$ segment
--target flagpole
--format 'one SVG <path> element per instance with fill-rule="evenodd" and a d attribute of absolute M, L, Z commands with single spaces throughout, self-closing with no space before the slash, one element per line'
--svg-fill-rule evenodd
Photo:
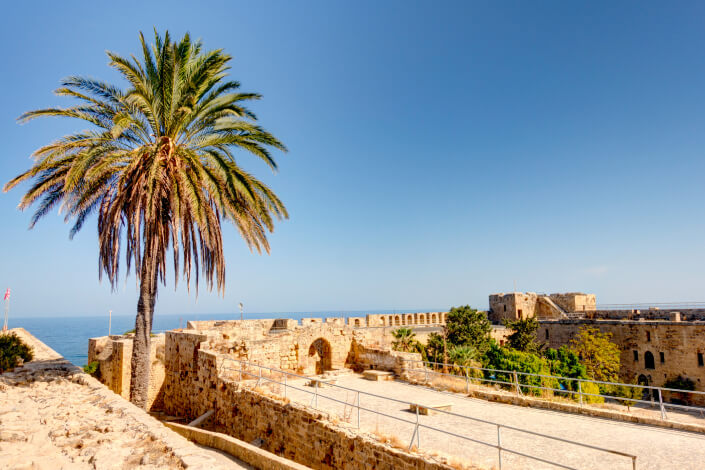
<path fill-rule="evenodd" d="M 3 328 L 2 330 L 3 332 L 8 330 L 8 326 L 9 306 L 10 298 L 9 291 L 9 287 L 5 295 L 5 311 Z"/>

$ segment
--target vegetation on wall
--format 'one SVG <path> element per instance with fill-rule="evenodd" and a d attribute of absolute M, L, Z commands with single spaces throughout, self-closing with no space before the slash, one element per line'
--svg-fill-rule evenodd
<path fill-rule="evenodd" d="M 100 363 L 97 361 L 93 361 L 83 366 L 83 371 L 88 374 L 98 379 L 100 379 L 101 374 L 100 371 Z"/>
<path fill-rule="evenodd" d="M 31 347 L 26 344 L 14 333 L 8 334 L 0 334 L 0 373 L 11 370 L 18 366 L 22 362 L 27 362 L 33 360 L 33 352 Z"/>

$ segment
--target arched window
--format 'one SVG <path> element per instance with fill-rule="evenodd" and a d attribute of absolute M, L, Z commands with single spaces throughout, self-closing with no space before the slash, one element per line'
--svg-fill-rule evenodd
<path fill-rule="evenodd" d="M 648 369 L 655 369 L 655 362 L 653 354 L 649 351 L 647 351 L 644 355 L 645 364 L 645 368 Z"/>

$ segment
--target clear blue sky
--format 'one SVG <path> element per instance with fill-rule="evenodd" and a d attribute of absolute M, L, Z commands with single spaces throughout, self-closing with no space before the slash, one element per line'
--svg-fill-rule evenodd
<path fill-rule="evenodd" d="M 3 6 L 0 34 L 3 43 L 0 174 L 4 182 L 29 166 L 33 149 L 84 125 L 46 119 L 19 126 L 15 120 L 25 110 L 66 103 L 51 94 L 64 76 L 79 74 L 115 81 L 104 52 L 138 53 L 138 32 L 159 29 L 202 38 L 207 48 L 223 48 L 235 57 L 232 73 L 246 91 L 262 92 L 264 99 L 253 106 L 262 124 L 285 142 L 291 152 L 279 156 L 280 170 L 275 176 L 251 158 L 247 167 L 273 186 L 290 209 L 291 219 L 276 226 L 270 257 L 251 254 L 232 228 L 226 231 L 227 288 L 225 298 L 202 290 L 198 298 L 171 283 L 160 291 L 156 314 L 231 312 L 241 300 L 250 312 L 441 308 L 462 304 L 486 307 L 488 293 L 517 289 L 544 292 L 581 290 L 598 294 L 598 303 L 705 300 L 705 184 L 705 6 L 700 2 L 376 2 L 172 2 L 71 3 L 70 7 L 51 2 L 13 2 Z M 28 232 L 29 214 L 16 211 L 21 190 L 0 195 L 0 288 L 13 287 L 12 313 L 17 316 L 44 315 L 134 314 L 138 294 L 132 277 L 115 293 L 98 280 L 96 227 L 92 222 L 71 242 L 61 216 L 53 214 Z"/>

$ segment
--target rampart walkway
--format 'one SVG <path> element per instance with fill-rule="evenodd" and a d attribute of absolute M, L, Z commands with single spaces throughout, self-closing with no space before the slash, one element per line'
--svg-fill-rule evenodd
<path fill-rule="evenodd" d="M 14 371 L 0 374 L 0 468 L 10 470 L 92 470 L 127 469 L 138 468 L 147 470 L 180 469 L 188 468 L 196 470 L 247 469 L 252 468 L 212 449 L 200 448 L 165 427 L 149 415 L 110 391 L 94 379 L 79 370 L 59 355 L 22 329 L 12 330 L 34 348 L 35 359 Z"/>
<path fill-rule="evenodd" d="M 641 470 L 671 469 L 686 470 L 704 469 L 705 455 L 705 436 L 697 434 L 544 410 L 514 406 L 443 394 L 423 387 L 397 382 L 377 382 L 365 380 L 358 376 L 344 376 L 338 379 L 338 385 L 396 399 L 427 404 L 451 404 L 452 412 L 580 442 L 638 455 L 637 468 Z M 576 446 L 503 429 L 502 442 L 505 447 L 536 456 L 540 456 L 572 467 L 590 469 L 631 469 L 631 460 Z M 476 464 L 491 468 L 497 465 L 497 450 L 438 432 L 422 428 L 420 438 L 421 448 L 464 458 Z M 420 417 L 421 423 L 490 443 L 495 445 L 497 437 L 496 427 L 442 414 Z M 360 418 L 361 428 L 365 431 L 397 436 L 403 445 L 408 445 L 413 432 L 413 425 L 362 410 Z M 354 404 L 356 397 L 354 392 L 324 386 L 320 390 L 317 408 L 337 414 L 354 425 L 357 421 L 356 409 L 324 398 L 328 396 Z M 416 417 L 401 404 L 361 394 L 361 407 L 376 410 L 414 422 Z M 504 469 L 552 469 L 556 467 L 504 453 Z M 312 404 L 312 395 L 288 387 L 287 395 L 290 399 L 307 404 Z M 290 385 L 309 390 L 301 380 L 290 380 Z"/>

